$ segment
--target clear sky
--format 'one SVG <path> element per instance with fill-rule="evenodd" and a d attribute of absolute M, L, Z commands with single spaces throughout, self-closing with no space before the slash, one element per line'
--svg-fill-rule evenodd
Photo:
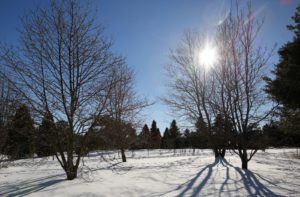
<path fill-rule="evenodd" d="M 151 121 L 155 119 L 162 133 L 172 120 L 178 118 L 168 113 L 168 108 L 158 100 L 166 94 L 164 66 L 169 62 L 168 55 L 170 49 L 175 47 L 180 40 L 184 30 L 191 29 L 197 29 L 202 32 L 207 33 L 211 32 L 217 25 L 219 21 L 230 7 L 230 0 L 119 0 L 92 0 L 91 4 L 98 8 L 97 17 L 98 22 L 104 25 L 106 35 L 110 36 L 115 40 L 114 51 L 123 55 L 127 58 L 128 65 L 134 68 L 136 72 L 136 89 L 139 94 L 157 103 L 146 110 L 145 123 L 151 126 Z M 265 16 L 265 23 L 261 33 L 260 41 L 270 48 L 277 44 L 279 48 L 282 44 L 291 39 L 292 35 L 286 28 L 286 25 L 292 23 L 291 16 L 294 14 L 296 6 L 300 4 L 300 0 L 254 0 L 253 4 L 256 17 Z M 28 0 L 0 0 L 0 41 L 8 43 L 16 43 L 18 39 L 18 33 L 17 29 L 21 27 L 19 17 L 23 15 L 28 9 L 33 8 L 37 5 L 47 5 L 48 1 Z M 276 52 L 270 63 L 269 67 L 272 68 L 278 57 Z"/>

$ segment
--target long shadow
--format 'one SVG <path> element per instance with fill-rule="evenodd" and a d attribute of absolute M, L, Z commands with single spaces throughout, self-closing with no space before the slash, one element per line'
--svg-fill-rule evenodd
<path fill-rule="evenodd" d="M 221 194 L 224 190 L 225 187 L 228 187 L 228 185 L 227 185 L 229 180 L 231 179 L 230 176 L 230 172 L 229 174 L 230 168 L 228 167 L 233 167 L 230 163 L 229 164 L 225 158 L 222 158 L 220 161 L 222 165 L 222 166 L 226 168 L 226 176 L 225 180 L 222 184 L 220 188 L 220 189 L 219 193 Z"/>
<path fill-rule="evenodd" d="M 235 167 L 235 170 L 241 175 L 245 188 L 250 196 L 256 196 L 261 197 L 265 196 L 282 197 L 282 195 L 280 195 L 276 194 L 267 187 L 261 183 L 254 173 L 253 173 L 249 170 L 242 170 L 241 168 Z"/>
<path fill-rule="evenodd" d="M 260 177 L 257 173 L 257 176 L 252 172 L 249 170 L 242 170 L 241 168 L 235 167 L 229 163 L 226 159 L 217 158 L 214 163 L 209 165 L 204 168 L 192 179 L 178 187 L 177 190 L 182 188 L 182 185 L 186 185 L 185 189 L 177 196 L 181 197 L 184 196 L 194 185 L 197 179 L 202 175 L 204 171 L 208 170 L 208 172 L 206 176 L 196 188 L 195 188 L 190 196 L 196 197 L 195 196 L 200 196 L 200 193 L 208 181 L 211 177 L 213 170 L 211 169 L 219 163 L 223 165 L 226 169 L 226 176 L 225 180 L 221 186 L 220 191 L 220 193 L 224 191 L 224 187 L 227 185 L 229 180 L 231 179 L 229 173 L 230 169 L 234 169 L 235 170 L 239 173 L 241 177 L 241 181 L 243 181 L 243 185 L 246 190 L 247 191 L 249 196 L 256 196 L 260 197 L 267 196 L 278 197 L 282 197 L 282 195 L 279 195 L 275 193 L 262 183 L 261 183 L 259 179 Z M 287 190 L 295 194 L 296 191 L 291 190 Z"/>
<path fill-rule="evenodd" d="M 0 188 L 0 196 L 22 196 L 30 194 L 41 190 L 61 182 L 65 180 L 66 179 L 53 179 L 53 178 L 61 176 L 62 175 L 55 175 L 51 176 L 35 179 L 28 181 L 23 181 L 12 184 L 5 185 L 1 185 Z"/>
<path fill-rule="evenodd" d="M 256 175 L 261 178 L 259 174 L 255 174 L 249 170 L 242 170 L 241 168 L 235 167 L 229 163 L 226 159 L 223 159 L 222 162 L 226 165 L 227 170 L 228 168 L 227 166 L 229 166 L 236 170 L 240 175 L 244 184 L 244 186 L 250 196 L 268 196 L 281 197 L 281 195 L 276 194 L 267 187 L 260 182 Z M 269 180 L 268 183 L 271 183 Z"/>
<path fill-rule="evenodd" d="M 202 174 L 207 170 L 208 170 L 208 172 L 204 179 L 201 182 L 193 191 L 194 192 L 190 195 L 193 196 L 197 196 L 204 187 L 210 178 L 212 174 L 213 171 L 212 168 L 217 165 L 220 161 L 220 158 L 216 158 L 214 162 L 214 163 L 208 165 L 199 172 L 196 174 L 197 175 L 185 183 L 179 186 L 178 186 L 176 190 L 182 189 L 183 185 L 186 185 L 184 190 L 177 196 L 179 197 L 183 197 L 186 193 L 187 192 L 193 187 L 195 183 Z"/>

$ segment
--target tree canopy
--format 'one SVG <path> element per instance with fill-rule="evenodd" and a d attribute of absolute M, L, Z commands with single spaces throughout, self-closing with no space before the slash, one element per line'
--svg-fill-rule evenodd
<path fill-rule="evenodd" d="M 266 90 L 271 96 L 274 100 L 282 104 L 287 107 L 294 109 L 300 109 L 300 98 L 299 100 L 300 94 L 300 5 L 299 5 L 294 16 L 292 18 L 295 24 L 286 26 L 288 29 L 294 33 L 294 37 L 292 41 L 287 42 L 284 46 L 282 46 L 278 52 L 280 58 L 279 62 L 275 67 L 273 74 L 275 74 L 275 78 L 273 79 L 266 77 L 267 85 Z"/>

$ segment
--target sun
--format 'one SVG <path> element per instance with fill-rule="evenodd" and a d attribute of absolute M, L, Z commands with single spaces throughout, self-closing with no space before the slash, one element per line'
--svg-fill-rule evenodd
<path fill-rule="evenodd" d="M 217 52 L 217 48 L 208 44 L 201 50 L 200 49 L 199 57 L 199 61 L 200 65 L 207 69 L 209 69 L 214 66 L 214 65 L 217 61 L 218 56 Z"/>

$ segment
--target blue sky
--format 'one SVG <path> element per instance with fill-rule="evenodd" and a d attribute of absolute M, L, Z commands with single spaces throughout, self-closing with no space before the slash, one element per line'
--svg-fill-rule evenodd
<path fill-rule="evenodd" d="M 155 119 L 161 131 L 170 124 L 171 120 L 178 117 L 168 114 L 168 108 L 157 99 L 166 95 L 164 66 L 169 62 L 168 55 L 170 49 L 175 47 L 180 40 L 184 31 L 188 29 L 197 29 L 202 32 L 209 33 L 215 28 L 225 12 L 230 8 L 230 0 L 138 0 L 91 0 L 90 3 L 94 6 L 98 8 L 97 16 L 97 22 L 103 24 L 106 29 L 105 34 L 112 37 L 115 43 L 113 50 L 117 53 L 124 55 L 127 59 L 128 65 L 134 68 L 136 72 L 136 90 L 140 95 L 148 98 L 156 103 L 145 111 L 145 123 L 151 126 L 151 121 Z M 292 23 L 291 16 L 294 14 L 296 6 L 300 4 L 300 0 L 253 0 L 253 6 L 257 17 L 265 16 L 265 23 L 259 38 L 263 44 L 270 48 L 276 44 L 280 47 L 282 44 L 291 39 L 292 35 L 286 28 L 286 25 Z M 28 0 L 1 0 L 0 5 L 0 41 L 8 43 L 17 43 L 18 37 L 18 33 L 17 29 L 21 27 L 19 17 L 23 15 L 26 11 L 38 5 L 47 5 L 48 1 Z M 278 57 L 276 52 L 270 63 L 269 67 L 272 68 Z M 88 1 L 81 1 L 84 3 Z"/>

